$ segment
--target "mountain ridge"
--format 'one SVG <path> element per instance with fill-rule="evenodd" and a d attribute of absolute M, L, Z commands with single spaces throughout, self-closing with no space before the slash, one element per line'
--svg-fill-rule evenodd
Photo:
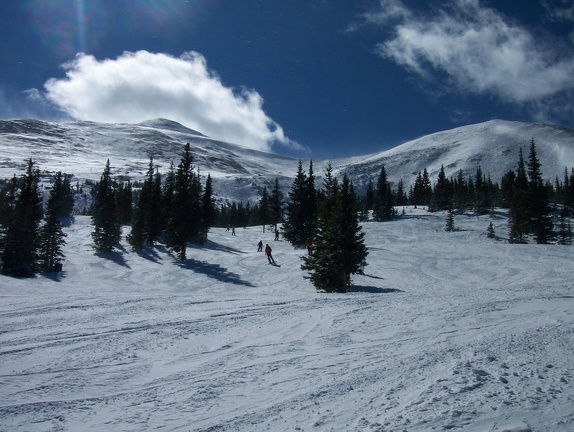
<path fill-rule="evenodd" d="M 299 159 L 251 149 L 234 144 L 215 140 L 169 119 L 154 119 L 137 124 L 103 123 L 84 121 L 61 123 L 29 119 L 0 120 L 0 178 L 9 178 L 24 171 L 27 159 L 32 158 L 42 171 L 53 172 L 60 171 L 74 175 L 77 181 L 98 180 L 108 159 L 114 176 L 122 176 L 137 180 L 146 174 L 151 156 L 161 172 L 167 172 L 171 163 L 178 164 L 183 146 L 187 141 L 191 144 L 195 164 L 202 174 L 211 175 L 216 196 L 222 200 L 253 201 L 259 198 L 264 187 L 271 189 L 277 177 L 283 190 L 287 194 L 295 175 Z M 443 165 L 447 177 L 454 177 L 461 169 L 466 177 L 474 175 L 478 166 L 497 183 L 509 169 L 516 169 L 521 147 L 526 159 L 531 139 L 535 140 L 544 175 L 547 180 L 552 181 L 574 166 L 574 130 L 558 125 L 497 120 L 459 127 L 430 134 L 377 153 L 330 160 L 313 160 L 315 174 L 320 177 L 328 163 L 332 163 L 334 175 L 341 176 L 347 172 L 360 194 L 371 180 L 374 184 L 384 164 L 390 183 L 396 185 L 401 178 L 407 188 L 413 184 L 418 172 L 427 169 L 433 182 Z M 306 171 L 309 159 L 301 158 Z"/>

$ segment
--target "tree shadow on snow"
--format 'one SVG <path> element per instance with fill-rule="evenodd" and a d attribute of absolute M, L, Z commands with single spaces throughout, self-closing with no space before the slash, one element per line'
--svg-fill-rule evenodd
<path fill-rule="evenodd" d="M 234 273 L 230 272 L 225 268 L 217 264 L 213 264 L 188 258 L 186 261 L 177 263 L 180 267 L 194 271 L 194 272 L 203 274 L 211 278 L 222 282 L 241 285 L 251 287 L 255 287 L 252 283 L 242 280 L 240 276 Z"/>
<path fill-rule="evenodd" d="M 243 251 L 227 246 L 219 244 L 210 240 L 208 240 L 202 245 L 194 245 L 194 249 L 213 250 L 220 251 L 235 254 L 240 254 L 244 253 Z M 254 249 L 257 248 L 255 244 Z"/>
<path fill-rule="evenodd" d="M 45 271 L 40 273 L 43 277 L 53 280 L 55 282 L 59 282 L 64 279 L 66 275 L 66 271 L 53 272 L 49 272 Z"/>
<path fill-rule="evenodd" d="M 375 294 L 383 294 L 390 293 L 403 292 L 403 291 L 399 289 L 387 288 L 381 288 L 372 286 L 368 286 L 352 285 L 348 290 L 348 292 L 359 292 Z"/>
<path fill-rule="evenodd" d="M 125 249 L 124 251 L 122 247 L 122 251 L 114 251 L 110 252 L 96 253 L 95 255 L 101 258 L 107 259 L 114 262 L 119 265 L 120 265 L 129 269 L 130 268 L 125 259 L 124 255 Z"/>
<path fill-rule="evenodd" d="M 152 246 L 148 246 L 142 249 L 135 251 L 140 257 L 152 262 L 156 263 L 160 263 L 160 256 L 158 252 L 168 253 L 168 249 L 163 246 L 159 245 Z"/>

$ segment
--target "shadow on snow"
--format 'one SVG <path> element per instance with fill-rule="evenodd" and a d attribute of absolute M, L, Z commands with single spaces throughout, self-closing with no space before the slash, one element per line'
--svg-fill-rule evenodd
<path fill-rule="evenodd" d="M 252 283 L 243 281 L 240 276 L 234 273 L 230 272 L 225 268 L 217 264 L 211 264 L 204 261 L 200 261 L 193 259 L 188 259 L 183 262 L 176 263 L 177 265 L 185 269 L 191 270 L 197 273 L 200 273 L 222 282 L 235 284 L 252 287 L 256 287 Z"/>
<path fill-rule="evenodd" d="M 376 294 L 380 294 L 393 293 L 404 292 L 400 289 L 386 288 L 382 288 L 371 286 L 353 285 L 349 287 L 348 292 L 358 292 Z"/>

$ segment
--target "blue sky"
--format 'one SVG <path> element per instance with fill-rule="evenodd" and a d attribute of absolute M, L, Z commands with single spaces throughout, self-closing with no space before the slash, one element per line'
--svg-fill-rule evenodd
<path fill-rule="evenodd" d="M 286 155 L 324 159 L 378 152 L 426 134 L 496 118 L 525 121 L 543 121 L 574 127 L 574 6 L 572 0 L 462 0 L 442 1 L 386 0 L 50 0 L 0 1 L 0 118 L 77 119 L 110 122 L 137 122 L 159 117 L 170 118 L 214 138 Z"/>

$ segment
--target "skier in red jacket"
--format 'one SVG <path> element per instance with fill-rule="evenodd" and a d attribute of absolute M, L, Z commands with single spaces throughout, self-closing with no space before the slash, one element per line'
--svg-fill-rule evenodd
<path fill-rule="evenodd" d="M 276 265 L 276 264 L 273 257 L 272 256 L 272 250 L 268 243 L 267 245 L 266 243 L 265 253 L 267 257 L 270 264 Z"/>

